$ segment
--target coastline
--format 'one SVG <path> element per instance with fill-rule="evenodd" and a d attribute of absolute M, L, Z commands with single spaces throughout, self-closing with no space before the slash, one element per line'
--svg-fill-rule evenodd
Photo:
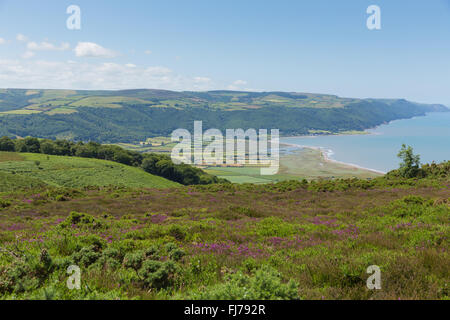
<path fill-rule="evenodd" d="M 375 173 L 385 175 L 387 172 L 375 169 L 365 167 L 352 163 L 340 161 L 330 158 L 334 151 L 322 147 L 308 146 L 283 142 L 280 141 L 280 145 L 290 146 L 299 149 L 310 149 L 315 150 L 320 152 L 325 162 L 338 164 L 347 166 L 353 168 L 364 170 Z M 380 124 L 374 127 L 366 129 L 363 132 L 368 135 L 381 135 L 384 133 L 373 132 L 376 130 L 384 126 L 386 126 L 396 122 L 426 117 L 428 115 L 434 114 L 445 113 L 446 114 L 450 112 L 450 108 L 448 111 L 433 111 L 427 112 L 423 115 L 419 115 L 408 118 L 398 119 L 392 120 L 388 122 Z M 280 138 L 304 138 L 313 139 L 322 136 L 331 136 L 342 135 L 340 136 L 356 135 L 355 133 L 349 132 L 343 132 L 335 134 L 319 134 L 321 135 L 314 134 L 304 135 L 284 136 Z"/>
<path fill-rule="evenodd" d="M 330 158 L 330 154 L 332 154 L 332 150 L 325 150 L 324 148 L 318 147 L 300 145 L 296 144 L 286 143 L 282 142 L 284 143 L 280 143 L 280 145 L 288 146 L 297 148 L 298 149 L 310 149 L 314 150 L 319 151 L 321 155 L 325 162 L 338 164 L 347 166 L 352 168 L 364 170 L 384 175 L 387 173 L 379 170 L 363 167 L 356 164 L 349 163 L 340 161 L 333 159 Z"/>

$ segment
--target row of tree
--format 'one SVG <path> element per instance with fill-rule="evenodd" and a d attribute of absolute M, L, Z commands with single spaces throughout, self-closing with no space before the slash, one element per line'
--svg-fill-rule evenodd
<path fill-rule="evenodd" d="M 81 142 L 74 142 L 66 140 L 56 140 L 40 139 L 29 137 L 22 139 L 12 139 L 8 137 L 2 137 L 0 140 L 0 151 L 28 153 L 40 153 L 49 155 L 72 156 L 87 158 L 92 158 L 112 161 L 131 166 L 140 167 L 147 172 L 185 185 L 224 183 L 227 181 L 208 174 L 200 169 L 184 164 L 176 164 L 171 161 L 169 156 L 158 154 L 144 154 L 134 151 L 127 150 L 115 145 L 104 145 L 94 142 L 85 143 Z"/>

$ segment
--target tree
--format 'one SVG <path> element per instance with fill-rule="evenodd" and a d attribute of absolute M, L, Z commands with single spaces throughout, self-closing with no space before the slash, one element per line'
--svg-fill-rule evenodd
<path fill-rule="evenodd" d="M 415 155 L 413 152 L 413 148 L 410 146 L 407 147 L 404 143 L 401 149 L 397 156 L 401 159 L 402 159 L 402 163 L 400 164 L 400 168 L 399 170 L 402 176 L 406 178 L 412 178 L 417 176 L 420 170 L 420 155 Z"/>
<path fill-rule="evenodd" d="M 11 152 L 15 150 L 15 145 L 13 141 L 8 137 L 5 136 L 5 137 L 0 138 L 0 151 L 6 151 Z"/>
<path fill-rule="evenodd" d="M 28 137 L 24 139 L 24 144 L 25 144 L 27 148 L 27 152 L 34 153 L 40 153 L 40 143 L 38 139 L 33 137 Z"/>
<path fill-rule="evenodd" d="M 116 152 L 114 155 L 113 161 L 127 165 L 131 165 L 133 160 L 133 158 L 125 151 L 119 151 L 121 152 Z"/>
<path fill-rule="evenodd" d="M 54 155 L 58 154 L 56 146 L 52 141 L 45 141 L 41 143 L 41 153 L 49 155 Z"/>

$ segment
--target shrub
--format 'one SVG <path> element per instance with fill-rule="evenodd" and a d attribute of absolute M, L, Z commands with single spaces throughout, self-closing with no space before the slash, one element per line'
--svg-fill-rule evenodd
<path fill-rule="evenodd" d="M 69 216 L 61 225 L 63 227 L 70 227 L 74 225 L 82 227 L 89 227 L 95 229 L 99 228 L 102 226 L 101 222 L 92 216 L 85 213 L 71 212 Z"/>
<path fill-rule="evenodd" d="M 93 264 L 101 257 L 101 253 L 98 252 L 98 248 L 96 246 L 92 245 L 92 246 L 82 248 L 81 250 L 75 253 L 72 257 L 75 263 L 81 266 L 88 267 Z"/>
<path fill-rule="evenodd" d="M 115 269 L 119 268 L 122 264 L 123 256 L 120 252 L 120 251 L 114 248 L 109 247 L 103 251 L 99 259 L 95 262 L 94 266 L 99 268 L 102 269 L 109 269 L 107 268 Z"/>
<path fill-rule="evenodd" d="M 299 299 L 298 290 L 298 284 L 291 280 L 286 284 L 282 282 L 281 275 L 274 269 L 268 266 L 264 265 L 261 269 L 257 270 L 253 276 L 249 276 L 241 272 L 236 273 L 228 276 L 225 282 L 214 287 L 209 288 L 206 292 L 200 294 L 194 295 L 194 299 L 209 300 L 292 300 Z"/>
<path fill-rule="evenodd" d="M 277 217 L 269 217 L 265 218 L 258 223 L 256 227 L 256 231 L 259 235 L 267 237 L 287 237 L 293 235 L 295 235 L 298 231 L 295 225 L 288 223 Z"/>
<path fill-rule="evenodd" d="M 145 255 L 143 251 L 135 251 L 137 252 L 132 252 L 125 255 L 124 262 L 123 260 L 124 267 L 133 269 L 137 271 L 142 267 L 142 263 L 143 263 L 145 259 Z"/>
<path fill-rule="evenodd" d="M 168 243 L 167 245 L 166 243 L 165 249 L 168 254 L 169 258 L 175 261 L 178 261 L 182 259 L 186 254 L 183 250 L 179 248 L 176 244 L 172 243 Z"/>
<path fill-rule="evenodd" d="M 185 239 L 186 235 L 186 233 L 182 228 L 181 226 L 177 225 L 171 225 L 168 230 L 168 234 L 173 237 L 177 240 L 181 241 Z"/>
<path fill-rule="evenodd" d="M 0 199 L 0 208 L 6 208 L 10 206 L 11 206 L 12 202 L 9 200 Z"/>
<path fill-rule="evenodd" d="M 417 217 L 421 216 L 424 212 L 426 208 L 433 205 L 433 200 L 427 200 L 421 197 L 411 195 L 395 201 L 390 204 L 389 210 L 391 210 L 393 215 L 399 217 Z"/>
<path fill-rule="evenodd" d="M 176 275 L 178 272 L 178 266 L 174 262 L 169 260 L 164 262 L 151 260 L 146 260 L 142 265 L 141 269 L 139 270 L 138 275 L 142 278 L 145 285 L 152 288 L 159 289 L 168 288 L 174 283 Z"/>

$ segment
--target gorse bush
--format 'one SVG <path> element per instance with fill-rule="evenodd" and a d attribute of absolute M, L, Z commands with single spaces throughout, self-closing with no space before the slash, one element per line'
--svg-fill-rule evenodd
<path fill-rule="evenodd" d="M 432 206 L 435 202 L 432 200 L 427 200 L 421 197 L 417 196 L 413 196 L 411 195 L 399 200 L 394 201 L 390 206 L 389 210 L 391 210 L 392 214 L 399 217 L 418 217 L 425 213 L 426 208 Z"/>
<path fill-rule="evenodd" d="M 177 264 L 171 260 L 165 261 L 146 260 L 143 263 L 141 268 L 139 269 L 138 274 L 141 278 L 146 286 L 151 288 L 160 289 L 171 287 L 175 281 L 179 268 Z"/>
<path fill-rule="evenodd" d="M 100 248 L 97 247 L 92 245 L 92 246 L 82 248 L 79 252 L 77 252 L 72 256 L 74 263 L 81 266 L 88 267 L 96 262 L 101 256 Z"/>
<path fill-rule="evenodd" d="M 205 292 L 193 295 L 193 299 L 212 300 L 295 300 L 300 299 L 298 291 L 298 283 L 292 280 L 287 283 L 283 283 L 280 273 L 265 264 L 250 276 L 240 272 L 226 276 L 225 283 L 207 289 Z"/>
<path fill-rule="evenodd" d="M 57 267 L 47 250 L 44 248 L 38 256 L 29 255 L 21 257 L 15 257 L 13 263 L 5 267 L 0 267 L 0 294 L 11 293 L 20 293 L 28 291 L 32 291 L 40 287 L 50 276 L 56 269 Z"/>
<path fill-rule="evenodd" d="M 95 229 L 100 228 L 102 227 L 102 223 L 97 219 L 90 215 L 85 213 L 80 213 L 76 212 L 72 211 L 69 216 L 61 225 L 61 227 L 70 227 L 74 226 L 91 228 Z"/>
<path fill-rule="evenodd" d="M 0 208 L 6 208 L 10 206 L 12 205 L 10 204 L 12 204 L 10 200 L 0 199 Z"/>

